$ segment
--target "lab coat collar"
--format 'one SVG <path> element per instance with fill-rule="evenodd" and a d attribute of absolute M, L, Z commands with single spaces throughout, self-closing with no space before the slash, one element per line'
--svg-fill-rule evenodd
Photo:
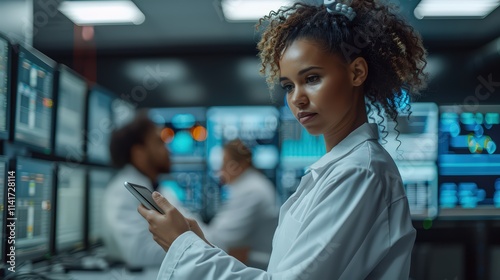
<path fill-rule="evenodd" d="M 329 164 L 338 160 L 342 158 L 357 146 L 366 141 L 371 140 L 378 140 L 378 128 L 377 124 L 373 123 L 365 123 L 353 131 L 345 138 L 317 161 L 313 164 L 307 169 L 306 173 L 311 172 L 314 181 L 318 177 L 324 167 L 328 166 Z"/>
<path fill-rule="evenodd" d="M 123 172 L 128 175 L 136 177 L 140 176 L 145 177 L 146 177 L 145 175 L 141 173 L 138 169 L 131 164 L 127 164 L 122 168 L 122 172 Z"/>

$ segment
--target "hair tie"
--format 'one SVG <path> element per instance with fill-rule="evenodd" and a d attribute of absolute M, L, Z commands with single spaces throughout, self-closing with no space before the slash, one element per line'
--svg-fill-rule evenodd
<path fill-rule="evenodd" d="M 337 15 L 341 15 L 346 17 L 351 21 L 355 18 L 356 14 L 356 12 L 349 6 L 351 5 L 353 0 L 324 0 L 324 5 L 326 6 L 327 10 L 330 14 Z"/>

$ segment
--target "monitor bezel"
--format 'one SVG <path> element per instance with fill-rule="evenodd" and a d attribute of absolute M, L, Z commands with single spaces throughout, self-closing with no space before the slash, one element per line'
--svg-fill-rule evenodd
<path fill-rule="evenodd" d="M 12 68 L 14 56 L 13 46 L 12 43 L 8 37 L 0 33 L 0 39 L 7 41 L 7 55 L 8 59 L 6 73 L 7 73 L 6 92 L 7 104 L 12 104 L 12 97 L 13 93 L 12 88 L 12 84 L 16 77 L 13 72 L 13 66 Z M 10 140 L 10 130 L 12 126 L 11 106 L 6 106 L 6 124 L 5 131 L 0 131 L 0 139 L 5 140 Z"/>
<path fill-rule="evenodd" d="M 55 102 L 54 119 L 52 133 L 52 141 L 53 153 L 56 157 L 77 162 L 84 162 L 86 158 L 86 153 L 85 149 L 86 145 L 86 135 L 85 133 L 87 125 L 88 113 L 88 106 L 87 102 L 89 93 L 89 83 L 87 79 L 72 69 L 67 66 L 63 64 L 59 64 L 55 72 L 54 79 L 54 87 L 53 87 Z M 83 102 L 83 107 L 82 126 L 83 130 L 80 141 L 82 143 L 80 152 L 82 156 L 77 156 L 72 159 L 65 158 L 65 156 L 58 152 L 56 148 L 57 144 L 56 136 L 58 131 L 58 113 L 60 98 L 60 90 L 61 86 L 60 81 L 61 72 L 65 72 L 70 75 L 86 83 L 86 87 L 84 91 Z"/>
<path fill-rule="evenodd" d="M 53 138 L 55 122 L 55 99 L 54 88 L 55 86 L 54 81 L 57 64 L 56 62 L 34 48 L 26 45 L 20 45 L 16 45 L 16 56 L 15 65 L 19 66 L 20 60 L 20 56 L 21 52 L 24 52 L 37 60 L 36 62 L 45 64 L 51 70 L 52 80 L 50 93 L 52 94 L 53 106 L 51 113 L 51 118 L 49 122 L 51 126 L 49 134 L 49 148 L 38 146 L 33 144 L 16 138 L 17 125 L 16 120 L 16 111 L 18 104 L 19 67 L 17 69 L 14 82 L 12 84 L 12 97 L 14 97 L 11 103 L 16 105 L 11 115 L 12 119 L 12 141 L 26 147 L 31 151 L 41 153 L 45 155 L 53 155 L 53 144 L 54 140 Z"/>

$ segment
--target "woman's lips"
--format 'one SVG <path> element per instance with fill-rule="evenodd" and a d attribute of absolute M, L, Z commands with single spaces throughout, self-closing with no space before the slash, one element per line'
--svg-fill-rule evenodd
<path fill-rule="evenodd" d="M 298 116 L 299 122 L 302 124 L 304 124 L 312 120 L 317 114 L 315 113 L 299 113 Z"/>

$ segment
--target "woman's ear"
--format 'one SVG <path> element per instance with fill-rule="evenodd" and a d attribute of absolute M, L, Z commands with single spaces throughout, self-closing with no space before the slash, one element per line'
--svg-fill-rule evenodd
<path fill-rule="evenodd" d="M 358 57 L 351 63 L 349 67 L 352 74 L 352 82 L 353 86 L 360 86 L 363 84 L 367 77 L 368 73 L 368 66 L 366 60 L 362 57 Z"/>

